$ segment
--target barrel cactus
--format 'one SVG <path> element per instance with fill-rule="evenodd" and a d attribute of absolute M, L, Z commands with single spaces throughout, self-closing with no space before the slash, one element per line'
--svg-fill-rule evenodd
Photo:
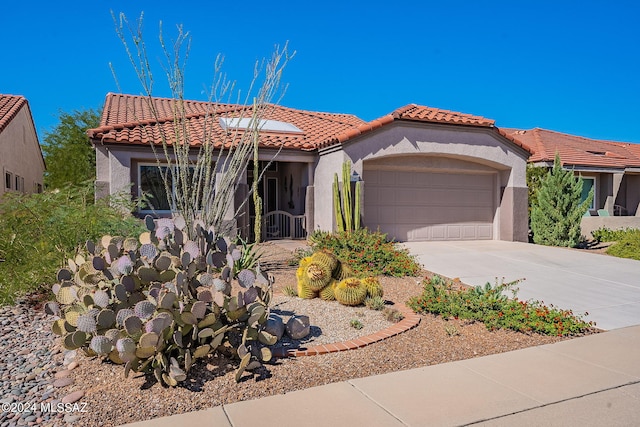
<path fill-rule="evenodd" d="M 236 246 L 199 224 L 195 224 L 193 238 L 188 240 L 184 222 L 178 218 L 156 220 L 146 216 L 145 221 L 148 230 L 136 239 L 105 235 L 99 242 L 87 242 L 84 251 L 57 273 L 58 282 L 53 287 L 56 301 L 45 305 L 46 312 L 57 317 L 52 326 L 52 331 L 62 337 L 63 345 L 70 349 L 79 348 L 90 356 L 100 356 L 114 363 L 124 363 L 126 376 L 132 371 L 153 374 L 159 382 L 174 386 L 185 380 L 193 363 L 211 353 L 231 350 L 240 360 L 236 374 L 238 381 L 246 369 L 253 369 L 272 358 L 269 346 L 275 343 L 276 337 L 263 330 L 268 319 L 273 281 L 258 267 L 235 272 L 234 263 L 241 252 Z M 232 280 L 237 280 L 242 290 L 231 297 Z"/>
<path fill-rule="evenodd" d="M 367 291 L 367 297 L 378 297 L 383 298 L 384 292 L 381 284 L 377 277 L 367 277 L 361 280 L 362 284 L 363 284 Z"/>
<path fill-rule="evenodd" d="M 356 306 L 363 303 L 367 294 L 367 289 L 358 278 L 349 278 L 342 281 L 337 284 L 334 291 L 336 300 L 342 304 L 350 306 Z"/>

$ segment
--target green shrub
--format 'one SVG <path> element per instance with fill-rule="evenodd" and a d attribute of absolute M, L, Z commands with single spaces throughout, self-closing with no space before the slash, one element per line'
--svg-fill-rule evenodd
<path fill-rule="evenodd" d="M 339 232 L 333 233 L 317 231 L 310 236 L 311 245 L 316 250 L 327 250 L 331 252 L 339 259 L 350 267 L 356 274 L 374 276 L 382 275 L 399 277 L 406 276 L 416 276 L 420 270 L 420 266 L 412 255 L 405 249 L 398 248 L 394 242 L 387 241 L 385 234 L 378 231 L 374 232 L 364 229 L 350 232 Z"/>
<path fill-rule="evenodd" d="M 42 285 L 55 283 L 57 269 L 62 266 L 66 258 L 75 256 L 76 248 L 88 239 L 95 239 L 104 234 L 123 235 L 136 235 L 143 229 L 141 221 L 124 212 L 129 212 L 133 208 L 121 199 L 101 200 L 95 203 L 92 197 L 94 184 L 86 183 L 81 186 L 72 186 L 39 194 L 24 195 L 15 193 L 6 193 L 0 202 L 0 276 L 0 304 L 12 304 L 16 297 L 38 290 Z"/>
<path fill-rule="evenodd" d="M 615 240 L 618 242 L 611 246 L 607 249 L 607 253 L 610 255 L 623 258 L 628 258 L 638 260 L 640 260 L 640 230 L 634 229 L 636 230 L 628 230 L 620 234 L 620 236 Z"/>
<path fill-rule="evenodd" d="M 580 243 L 581 233 L 580 225 L 582 217 L 588 209 L 593 197 L 593 188 L 589 193 L 588 197 L 581 203 L 582 187 L 582 180 L 574 176 L 573 171 L 563 169 L 561 164 L 560 157 L 556 154 L 553 168 L 549 174 L 544 177 L 537 192 L 537 199 L 536 204 L 532 206 L 531 217 L 531 225 L 534 243 L 539 244 L 556 246 L 575 247 Z"/>
<path fill-rule="evenodd" d="M 603 227 L 598 229 L 591 232 L 593 238 L 599 242 L 613 242 L 620 241 L 624 237 L 635 232 L 640 231 L 632 228 L 627 228 L 619 230 L 613 230 Z"/>
<path fill-rule="evenodd" d="M 458 290 L 454 290 L 451 285 L 437 275 L 429 280 L 425 280 L 423 295 L 409 299 L 408 305 L 416 312 L 437 314 L 447 318 L 452 317 L 483 322 L 489 330 L 502 329 L 509 329 L 521 332 L 532 332 L 547 335 L 567 336 L 581 334 L 589 331 L 596 323 L 583 321 L 582 316 L 572 314 L 572 310 L 563 310 L 556 308 L 551 305 L 547 306 L 538 301 L 532 301 L 524 302 L 517 299 L 517 281 L 493 286 L 487 283 L 484 287 L 480 287 Z M 504 292 L 509 290 L 514 294 L 512 298 L 507 297 Z"/>
<path fill-rule="evenodd" d="M 52 287 L 56 300 L 45 304 L 46 313 L 60 317 L 52 324 L 52 331 L 62 337 L 63 346 L 69 350 L 81 349 L 88 357 L 98 356 L 124 366 L 125 377 L 132 371 L 153 374 L 158 382 L 173 386 L 185 380 L 193 363 L 211 353 L 222 353 L 240 360 L 235 379 L 239 382 L 245 370 L 253 370 L 272 359 L 272 354 L 268 346 L 276 343 L 277 337 L 262 329 L 267 320 L 272 281 L 258 269 L 234 271 L 234 264 L 242 258 L 241 250 L 224 238 L 196 224 L 194 240 L 186 240 L 186 225 L 184 220 L 163 218 L 156 221 L 147 216 L 145 223 L 149 231 L 136 238 L 105 236 L 96 242 L 87 241 L 86 248 L 57 273 L 58 282 Z M 233 278 L 243 290 L 231 296 Z"/>
<path fill-rule="evenodd" d="M 306 247 L 304 248 L 297 248 L 294 250 L 292 258 L 288 260 L 288 265 L 291 266 L 298 266 L 303 258 L 309 257 L 313 255 L 314 251 L 312 248 Z"/>

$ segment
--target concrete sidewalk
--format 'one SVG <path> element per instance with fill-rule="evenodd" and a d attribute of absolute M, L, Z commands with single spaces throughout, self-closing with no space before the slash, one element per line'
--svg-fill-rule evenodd
<path fill-rule="evenodd" d="M 640 325 L 640 261 L 575 250 L 516 242 L 496 241 L 472 241 L 450 242 L 413 242 L 403 243 L 427 270 L 452 278 L 457 277 L 463 282 L 475 286 L 487 283 L 494 284 L 497 278 L 508 282 L 525 278 L 518 286 L 520 290 L 518 298 L 522 300 L 537 299 L 564 309 L 572 309 L 576 314 L 589 313 L 586 319 L 595 321 L 598 328 L 607 330 L 636 325 Z"/>
<path fill-rule="evenodd" d="M 370 426 L 448 426 L 465 425 L 502 426 L 626 426 L 640 425 L 640 325 L 552 344 L 483 357 L 336 383 L 256 400 L 240 402 L 200 411 L 126 425 L 130 427 L 223 426 L 243 427 L 266 426 L 328 426 L 335 427 L 359 425 Z"/>

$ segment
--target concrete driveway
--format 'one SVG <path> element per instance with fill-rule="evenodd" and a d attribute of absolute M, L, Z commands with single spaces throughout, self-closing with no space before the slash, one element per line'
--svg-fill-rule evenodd
<path fill-rule="evenodd" d="M 640 325 L 640 261 L 631 260 L 561 248 L 549 247 L 517 242 L 491 241 L 467 241 L 463 242 L 415 242 L 403 243 L 419 260 L 425 269 L 451 278 L 456 278 L 469 285 L 483 285 L 488 282 L 495 284 L 496 278 L 508 281 L 525 278 L 519 286 L 518 298 L 522 300 L 537 299 L 564 309 L 572 309 L 576 314 L 589 313 L 586 319 L 595 321 L 598 328 L 607 330 L 636 325 Z"/>

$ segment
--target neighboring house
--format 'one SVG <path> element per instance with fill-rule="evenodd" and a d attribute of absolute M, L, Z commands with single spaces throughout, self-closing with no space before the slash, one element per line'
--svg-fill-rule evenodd
<path fill-rule="evenodd" d="M 0 167 L 2 171 L 2 182 L 0 186 L 0 196 L 7 192 L 36 193 L 43 192 L 43 176 L 45 169 L 45 165 L 31 113 L 27 100 L 21 96 L 4 95 L 0 94 Z"/>
<path fill-rule="evenodd" d="M 352 180 L 363 180 L 363 224 L 374 230 L 379 229 L 397 240 L 467 240 L 484 239 L 527 241 L 527 210 L 526 163 L 530 153 L 524 145 L 495 127 L 494 120 L 411 104 L 370 122 L 365 122 L 352 115 L 314 112 L 275 106 L 265 119 L 260 135 L 260 161 L 270 161 L 281 145 L 282 150 L 267 171 L 260 190 L 263 200 L 266 238 L 302 238 L 314 230 L 333 230 L 335 226 L 332 191 L 334 173 L 341 177 L 342 161 L 352 162 Z M 159 127 L 171 132 L 173 100 L 116 94 L 107 94 L 100 127 L 87 132 L 96 149 L 96 197 L 112 194 L 131 188 L 133 197 L 145 192 L 158 193 L 156 214 L 169 214 L 170 205 L 157 190 L 159 182 L 157 165 L 149 143 L 159 143 Z M 191 135 L 201 135 L 211 105 L 204 102 L 184 101 Z M 225 105 L 220 114 L 209 123 L 214 134 L 223 135 L 241 107 Z M 237 186 L 238 202 L 246 195 L 253 178 L 250 170 Z M 249 234 L 251 213 L 239 217 L 237 226 L 244 235 Z M 162 116 L 156 120 L 150 112 L 150 101 Z M 230 208 L 228 218 L 232 218 L 233 212 Z"/>
<path fill-rule="evenodd" d="M 589 212 L 591 216 L 595 216 L 599 218 L 583 218 L 582 229 L 584 236 L 600 227 L 620 228 L 629 227 L 640 228 L 640 144 L 626 143 L 596 140 L 543 129 L 537 128 L 529 130 L 502 129 L 521 143 L 529 147 L 532 152 L 529 162 L 535 166 L 553 167 L 555 153 L 559 153 L 563 167 L 573 171 L 583 179 L 583 198 L 587 197 L 589 190 L 594 189 L 594 196 Z"/>

